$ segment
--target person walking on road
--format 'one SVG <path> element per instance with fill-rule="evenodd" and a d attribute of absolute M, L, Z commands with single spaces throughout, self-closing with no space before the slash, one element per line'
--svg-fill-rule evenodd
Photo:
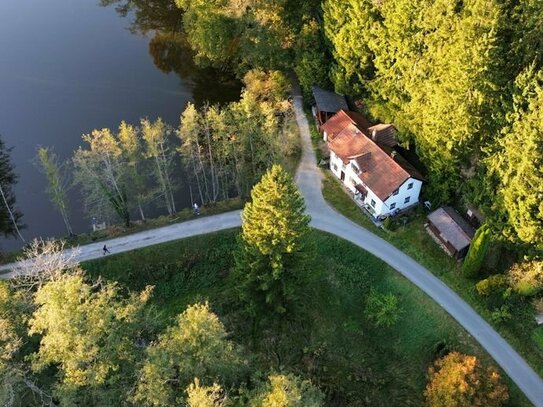
<path fill-rule="evenodd" d="M 198 204 L 195 202 L 193 205 L 193 210 L 196 215 L 200 215 L 200 210 Z"/>
<path fill-rule="evenodd" d="M 111 253 L 107 247 L 108 246 L 104 244 L 103 249 L 103 255 L 106 255 L 107 253 Z"/>

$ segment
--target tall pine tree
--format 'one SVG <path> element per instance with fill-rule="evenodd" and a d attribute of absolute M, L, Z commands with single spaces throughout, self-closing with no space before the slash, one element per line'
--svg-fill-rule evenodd
<path fill-rule="evenodd" d="M 274 165 L 253 188 L 251 195 L 252 201 L 245 206 L 242 216 L 243 222 L 239 254 L 236 263 L 237 272 L 240 282 L 240 297 L 248 303 L 250 312 L 261 311 L 269 308 L 278 313 L 284 313 L 295 298 L 301 252 L 303 248 L 303 237 L 308 231 L 309 217 L 305 212 L 305 202 L 289 174 L 278 165 Z"/>

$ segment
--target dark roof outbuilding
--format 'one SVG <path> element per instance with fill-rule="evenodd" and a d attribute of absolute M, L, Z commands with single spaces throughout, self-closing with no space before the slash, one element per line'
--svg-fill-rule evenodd
<path fill-rule="evenodd" d="M 458 252 L 470 245 L 472 239 L 475 233 L 474 228 L 469 225 L 467 221 L 462 218 L 453 208 L 446 206 L 438 209 L 427 216 L 429 220 L 440 233 L 441 237 L 453 246 Z"/>
<path fill-rule="evenodd" d="M 344 96 L 331 91 L 325 90 L 315 85 L 312 90 L 316 105 L 318 110 L 322 112 L 336 113 L 340 110 L 348 110 L 347 102 Z"/>

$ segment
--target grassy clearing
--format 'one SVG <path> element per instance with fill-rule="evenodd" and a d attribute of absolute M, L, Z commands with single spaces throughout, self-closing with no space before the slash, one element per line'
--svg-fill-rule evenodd
<path fill-rule="evenodd" d="M 209 300 L 235 339 L 257 355 L 255 363 L 264 371 L 285 369 L 311 377 L 327 394 L 329 405 L 371 406 L 422 405 L 427 367 L 443 349 L 456 350 L 477 355 L 489 363 L 489 358 L 452 318 L 417 288 L 377 258 L 347 242 L 322 232 L 312 231 L 308 239 L 315 252 L 306 265 L 308 276 L 304 281 L 302 305 L 295 315 L 272 326 L 261 327 L 253 334 L 251 321 L 241 315 L 233 287 L 236 283 L 230 275 L 238 230 L 230 230 L 106 257 L 82 265 L 89 274 L 118 282 L 121 286 L 138 291 L 149 284 L 155 285 L 154 305 L 162 312 L 160 320 L 166 325 L 188 305 L 200 300 Z M 402 311 L 398 324 L 388 328 L 378 328 L 365 317 L 366 299 L 370 289 L 396 294 Z M 529 405 L 513 386 L 511 406 Z"/>
<path fill-rule="evenodd" d="M 405 225 L 398 226 L 394 231 L 386 231 L 375 226 L 343 190 L 340 184 L 329 172 L 325 171 L 326 175 L 323 185 L 323 195 L 330 204 L 345 216 L 388 241 L 424 266 L 441 279 L 467 302 L 484 318 L 515 348 L 540 376 L 543 376 L 543 349 L 538 347 L 533 334 L 536 327 L 531 306 L 528 301 L 517 300 L 511 308 L 511 318 L 504 321 L 497 321 L 492 311 L 488 307 L 484 299 L 476 291 L 474 281 L 465 278 L 461 273 L 461 263 L 457 262 L 447 255 L 441 249 L 427 234 L 423 226 L 426 221 L 425 215 L 421 213 L 413 214 Z"/>

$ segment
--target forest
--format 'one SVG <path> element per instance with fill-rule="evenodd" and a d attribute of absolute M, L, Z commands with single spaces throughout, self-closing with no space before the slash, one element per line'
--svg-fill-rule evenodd
<path fill-rule="evenodd" d="M 443 0 L 391 1 L 353 0 L 307 1 L 276 0 L 216 1 L 212 2 L 175 0 L 182 11 L 183 29 L 197 63 L 233 70 L 239 75 L 252 68 L 294 70 L 307 96 L 313 83 L 331 88 L 348 96 L 376 121 L 394 124 L 399 131 L 402 144 L 416 150 L 427 171 L 426 197 L 434 204 L 474 205 L 482 210 L 494 237 L 509 245 L 515 245 L 533 254 L 539 252 L 542 242 L 543 211 L 540 201 L 543 185 L 542 179 L 543 131 L 542 126 L 543 78 L 542 31 L 543 5 L 537 0 L 504 1 L 492 0 L 447 1 Z M 129 1 L 124 6 L 136 5 Z"/>

